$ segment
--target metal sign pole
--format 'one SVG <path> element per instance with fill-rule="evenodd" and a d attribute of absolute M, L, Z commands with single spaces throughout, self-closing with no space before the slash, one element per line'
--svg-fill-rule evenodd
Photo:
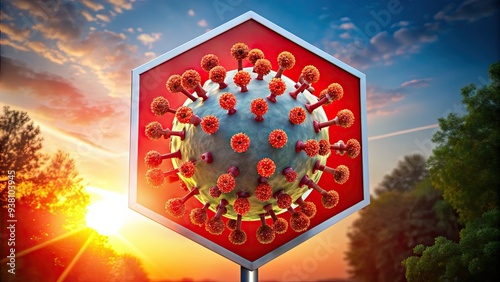
<path fill-rule="evenodd" d="M 240 282 L 258 282 L 258 269 L 256 269 L 252 271 L 242 266 L 241 265 L 240 278 Z"/>

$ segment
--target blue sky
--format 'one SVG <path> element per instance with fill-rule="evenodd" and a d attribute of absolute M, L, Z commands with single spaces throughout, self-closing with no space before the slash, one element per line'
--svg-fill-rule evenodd
<path fill-rule="evenodd" d="M 199 1 L 138 1 L 119 0 L 49 1 L 45 4 L 29 0 L 1 1 L 1 47 L 0 104 L 26 111 L 42 128 L 47 151 L 63 148 L 75 158 L 82 176 L 93 185 L 122 193 L 127 191 L 128 156 L 130 97 L 130 73 L 132 69 L 246 12 L 251 10 L 366 74 L 367 89 L 370 183 L 372 188 L 407 154 L 420 153 L 428 157 L 431 153 L 431 136 L 437 129 L 437 120 L 452 112 L 462 113 L 460 89 L 470 83 L 481 85 L 488 82 L 487 67 L 500 59 L 500 1 L 486 0 L 438 1 L 286 1 L 249 1 L 233 0 Z M 109 171 L 116 171 L 116 177 L 109 177 Z"/>

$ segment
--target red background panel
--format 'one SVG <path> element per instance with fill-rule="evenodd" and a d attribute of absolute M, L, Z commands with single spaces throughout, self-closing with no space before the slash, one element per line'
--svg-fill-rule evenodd
<path fill-rule="evenodd" d="M 163 154 L 169 152 L 169 140 L 150 141 L 143 132 L 147 124 L 153 121 L 158 121 L 165 127 L 171 128 L 174 115 L 170 114 L 160 117 L 154 116 L 150 110 L 151 101 L 158 96 L 163 96 L 169 100 L 172 108 L 177 108 L 183 104 L 186 99 L 185 95 L 168 93 L 164 85 L 172 74 L 182 74 L 185 70 L 194 69 L 200 73 L 203 82 L 208 79 L 208 73 L 201 69 L 200 61 L 203 56 L 210 53 L 217 55 L 221 63 L 228 71 L 237 68 L 237 62 L 230 54 L 231 46 L 238 42 L 242 42 L 248 45 L 250 49 L 256 48 L 261 49 L 276 71 L 279 67 L 276 58 L 281 51 L 288 51 L 295 55 L 296 63 L 293 69 L 284 71 L 284 75 L 296 81 L 303 67 L 307 65 L 315 65 L 320 72 L 320 80 L 313 85 L 316 94 L 333 82 L 341 84 L 344 90 L 344 97 L 328 106 L 323 107 L 329 119 L 334 118 L 339 110 L 348 109 L 352 111 L 356 119 L 354 125 L 347 129 L 337 126 L 329 127 L 330 142 L 334 143 L 340 140 L 346 141 L 353 137 L 361 143 L 361 122 L 360 79 L 348 72 L 254 20 L 249 20 L 141 74 L 140 80 L 138 150 L 137 189 L 137 202 L 155 212 L 177 223 L 250 261 L 254 261 L 302 234 L 295 232 L 290 228 L 285 234 L 277 235 L 272 243 L 264 245 L 259 243 L 254 234 L 260 225 L 260 221 L 242 222 L 243 229 L 247 234 L 247 242 L 242 245 L 234 245 L 228 241 L 229 229 L 218 236 L 209 234 L 204 228 L 193 225 L 187 215 L 179 219 L 169 217 L 164 210 L 164 203 L 171 198 L 184 196 L 187 192 L 180 189 L 179 182 L 174 179 L 158 188 L 152 188 L 146 183 L 145 174 L 148 169 L 143 162 L 144 157 L 149 150 L 156 150 Z M 340 156 L 332 152 L 327 161 L 327 166 L 336 167 L 341 164 L 348 166 L 350 171 L 350 178 L 344 185 L 335 184 L 331 175 L 324 172 L 318 184 L 325 190 L 335 189 L 340 195 L 339 204 L 332 209 L 325 209 L 321 203 L 321 196 L 314 192 L 306 199 L 315 203 L 318 211 L 315 217 L 311 219 L 309 230 L 321 223 L 363 200 L 363 173 L 362 154 L 354 159 L 344 156 Z M 186 202 L 186 211 L 203 206 L 196 199 L 191 199 Z M 172 168 L 170 161 L 164 161 L 160 169 L 166 171 Z M 290 213 L 285 213 L 280 215 L 289 221 Z M 244 60 L 244 67 L 252 66 L 248 60 Z M 213 217 L 213 212 L 209 211 L 209 217 Z M 269 218 L 266 223 L 273 224 Z"/>

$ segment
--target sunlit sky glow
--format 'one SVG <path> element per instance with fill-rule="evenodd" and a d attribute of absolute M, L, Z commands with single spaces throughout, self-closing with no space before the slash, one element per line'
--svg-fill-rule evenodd
<path fill-rule="evenodd" d="M 367 80 L 370 185 L 372 189 L 380 182 L 384 174 L 390 172 L 402 157 L 411 153 L 420 153 L 428 157 L 432 149 L 431 136 L 437 129 L 437 120 L 452 112 L 464 113 L 460 101 L 460 88 L 470 83 L 481 85 L 488 82 L 487 70 L 489 65 L 500 58 L 499 2 L 491 0 L 431 1 L 394 0 L 381 2 L 365 1 L 316 1 L 289 1 L 284 5 L 277 1 L 139 1 L 117 0 L 49 1 L 45 4 L 29 0 L 1 1 L 1 57 L 0 104 L 28 112 L 31 118 L 41 127 L 46 151 L 53 152 L 60 148 L 70 153 L 96 201 L 109 197 L 98 194 L 108 190 L 116 198 L 126 195 L 128 187 L 128 166 L 130 103 L 130 74 L 132 69 L 250 10 L 255 12 L 366 74 Z M 132 253 L 141 259 L 151 279 L 207 278 L 218 281 L 222 277 L 238 277 L 239 267 L 222 257 L 131 211 L 126 211 L 124 224 L 114 235 L 110 235 L 110 241 L 119 251 Z M 289 277 L 292 266 L 300 267 L 313 250 L 326 244 L 335 251 L 312 272 L 304 272 L 308 279 L 324 279 L 334 277 L 347 277 L 346 264 L 343 260 L 347 239 L 347 229 L 354 215 L 260 268 L 259 274 L 262 279 L 281 279 Z"/>

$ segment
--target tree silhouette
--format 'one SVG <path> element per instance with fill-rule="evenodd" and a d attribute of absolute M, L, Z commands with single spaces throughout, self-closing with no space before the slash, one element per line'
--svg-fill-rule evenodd
<path fill-rule="evenodd" d="M 33 123 L 26 112 L 12 110 L 7 106 L 3 106 L 3 113 L 0 117 L 0 180 L 4 181 L 8 171 L 12 170 L 16 170 L 16 177 L 23 177 L 28 174 L 34 169 L 39 167 L 45 159 L 44 155 L 40 151 L 43 139 L 40 135 L 40 128 Z"/>
<path fill-rule="evenodd" d="M 402 260 L 412 254 L 412 248 L 419 244 L 432 243 L 435 237 L 441 235 L 458 240 L 458 229 L 456 217 L 450 206 L 444 202 L 440 193 L 432 187 L 428 178 L 416 183 L 421 176 L 413 172 L 409 174 L 411 179 L 395 180 L 394 183 L 403 183 L 403 188 L 399 189 L 395 186 L 390 186 L 392 189 L 380 190 L 379 197 L 371 199 L 371 204 L 359 212 L 359 217 L 353 224 L 348 232 L 349 244 L 346 259 L 350 267 L 349 272 L 356 281 L 405 281 L 405 268 L 400 264 Z M 419 161 L 418 170 L 424 177 L 427 173 Z M 402 166 L 400 162 L 395 170 L 399 171 Z M 414 156 L 408 156 L 405 160 L 416 158 Z M 414 182 L 412 187 L 407 186 Z M 391 176 L 398 175 L 393 172 Z"/>
<path fill-rule="evenodd" d="M 33 123 L 26 112 L 12 110 L 7 106 L 3 106 L 3 115 L 0 115 L 0 203 L 3 208 L 7 202 L 7 187 L 9 172 L 14 173 L 18 182 L 31 176 L 34 170 L 43 164 L 47 156 L 41 153 L 42 143 L 43 139 L 40 135 L 40 128 Z"/>
<path fill-rule="evenodd" d="M 462 88 L 462 102 L 467 110 L 467 114 L 460 116 L 454 113 L 449 114 L 446 118 L 439 119 L 440 130 L 433 137 L 432 141 L 437 144 L 432 156 L 429 160 L 431 179 L 434 186 L 442 192 L 444 197 L 459 213 L 461 222 L 467 222 L 475 218 L 480 218 L 483 213 L 493 208 L 499 208 L 500 178 L 500 63 L 495 63 L 488 69 L 492 83 L 479 89 L 474 84 Z"/>
<path fill-rule="evenodd" d="M 387 191 L 392 191 L 396 190 L 401 191 L 408 191 L 414 188 L 417 183 L 428 177 L 429 174 L 426 168 L 426 159 L 422 155 L 418 154 L 414 154 L 405 156 L 398 164 L 396 168 L 389 174 L 384 176 L 382 181 L 375 190 L 375 194 L 379 195 Z"/>

